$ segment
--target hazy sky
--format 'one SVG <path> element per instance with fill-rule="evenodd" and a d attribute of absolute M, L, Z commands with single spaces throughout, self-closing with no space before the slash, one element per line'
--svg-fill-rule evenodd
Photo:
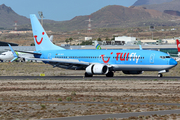
<path fill-rule="evenodd" d="M 28 17 L 29 19 L 29 14 L 34 14 L 38 15 L 38 11 L 42 11 L 44 15 L 45 19 L 49 19 L 59 21 L 69 20 L 75 17 L 76 16 L 85 15 L 89 15 L 94 12 L 95 12 L 103 7 L 107 6 L 108 5 L 115 5 L 130 6 L 136 2 L 138 0 L 0 0 L 0 5 L 4 4 L 7 6 L 12 8 L 17 14 Z"/>

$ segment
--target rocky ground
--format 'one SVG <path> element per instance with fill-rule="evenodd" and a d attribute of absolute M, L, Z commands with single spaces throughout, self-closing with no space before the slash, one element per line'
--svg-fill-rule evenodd
<path fill-rule="evenodd" d="M 56 80 L 0 80 L 0 119 L 5 120 L 14 120 L 18 119 L 23 120 L 30 120 L 48 118 L 52 118 L 74 116 L 90 115 L 101 114 L 105 114 L 122 113 L 133 112 L 154 111 L 165 110 L 180 109 L 180 106 L 170 105 L 165 105 L 147 104 L 149 103 L 180 103 L 180 81 L 176 79 L 174 80 L 159 80 L 155 79 L 151 80 L 122 80 L 113 78 L 109 80 L 104 80 L 100 78 L 99 80 L 92 80 L 94 79 L 84 80 L 83 78 L 76 80 L 62 80 L 64 79 Z M 49 76 L 68 75 L 83 75 L 85 71 L 71 71 L 53 67 L 42 63 L 0 63 L 1 76 L 10 75 L 10 76 L 29 75 L 39 76 L 42 73 Z M 161 116 L 157 115 L 147 116 L 131 117 L 125 119 L 144 119 L 153 120 L 166 119 L 164 120 L 180 119 L 180 115 L 171 114 L 173 115 L 167 115 Z M 178 76 L 179 70 L 179 65 L 165 75 L 174 76 Z M 148 72 L 144 75 L 154 75 L 155 72 Z M 120 72 L 116 72 L 115 75 L 117 76 L 123 74 Z M 106 120 L 119 120 L 114 118 L 110 118 Z M 140 103 L 138 104 L 131 104 L 131 102 L 136 103 Z M 146 104 L 140 104 L 145 102 Z"/>
<path fill-rule="evenodd" d="M 83 70 L 72 70 L 62 69 L 57 67 L 53 68 L 54 67 L 48 64 L 46 64 L 39 62 L 41 63 L 25 62 L 27 63 L 15 62 L 11 63 L 5 62 L 7 63 L 1 63 L 0 61 L 0 76 L 39 76 L 41 74 L 45 74 L 45 76 L 62 76 L 66 75 L 71 76 L 84 76 L 85 71 Z M 163 76 L 180 76 L 180 65 L 178 65 L 172 69 L 167 73 L 164 73 Z M 158 72 L 156 71 L 148 72 L 150 71 L 146 71 L 142 74 L 136 75 L 134 76 L 157 76 Z M 121 72 L 122 71 L 117 71 L 116 73 L 115 71 L 115 76 L 133 76 L 131 75 L 126 75 Z"/>
<path fill-rule="evenodd" d="M 0 83 L 0 119 L 33 119 L 52 118 L 72 116 L 88 115 L 101 114 L 120 113 L 135 112 L 152 111 L 165 110 L 180 109 L 180 106 L 148 104 L 149 103 L 180 103 L 180 81 L 172 81 L 174 80 L 166 81 L 143 81 L 135 80 L 137 81 L 127 80 L 112 80 L 108 81 L 100 80 L 64 80 L 1 80 Z M 133 105 L 129 103 L 135 102 L 140 104 Z M 139 103 L 148 103 L 143 105 Z"/>

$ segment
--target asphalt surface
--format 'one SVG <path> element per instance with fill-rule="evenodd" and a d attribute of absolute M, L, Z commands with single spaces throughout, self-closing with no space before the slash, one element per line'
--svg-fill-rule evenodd
<path fill-rule="evenodd" d="M 148 104 L 149 105 L 164 105 L 169 106 L 167 105 L 174 106 L 180 106 L 180 103 L 142 103 L 128 102 L 72 102 L 74 101 L 68 102 L 54 101 L 0 101 L 0 103 L 10 103 L 8 102 L 15 103 L 50 103 L 48 104 L 57 103 L 74 104 L 123 104 L 121 103 L 125 104 L 140 105 L 138 104 L 144 105 Z"/>
<path fill-rule="evenodd" d="M 165 110 L 161 111 L 157 111 L 143 112 L 124 113 L 114 114 L 110 114 L 94 115 L 83 116 L 67 117 L 55 118 L 45 119 L 42 120 L 99 120 L 111 118 L 124 118 L 133 117 L 131 116 L 137 117 L 142 115 L 145 116 L 157 114 L 158 115 L 176 114 L 180 114 L 180 110 Z M 93 104 L 112 104 L 112 103 L 116 104 L 120 104 L 120 102 L 66 102 L 52 101 L 0 101 L 0 103 L 6 103 L 10 102 L 13 103 L 11 102 L 18 103 L 66 103 L 70 104 L 72 103 L 72 104 L 76 103 Z M 139 104 L 143 105 L 146 104 L 163 105 L 169 105 L 180 106 L 180 104 L 176 103 L 138 103 L 126 102 L 122 102 L 125 104 L 131 104 L 135 105 Z"/>
<path fill-rule="evenodd" d="M 113 77 L 97 76 L 90 77 L 78 76 L 0 76 L 0 80 L 10 79 L 15 80 L 35 80 L 35 79 L 39 80 L 37 79 L 42 80 L 68 80 L 68 79 L 75 80 L 84 80 L 82 79 L 89 80 L 101 80 L 99 79 L 108 80 L 113 80 L 111 79 L 116 80 L 180 80 L 180 79 L 179 75 L 178 77 L 171 77 L 167 76 L 160 78 L 159 78 L 156 76 L 117 76 Z"/>
<path fill-rule="evenodd" d="M 180 77 L 165 77 L 159 78 L 156 76 L 116 76 L 112 78 L 107 77 L 103 76 L 93 76 L 95 77 L 86 78 L 83 76 L 0 76 L 0 80 L 8 80 L 6 79 L 13 80 L 180 80 Z M 176 114 L 180 114 L 180 110 L 168 110 L 164 111 L 155 111 L 145 112 L 127 113 L 112 114 L 94 115 L 85 116 L 67 117 L 57 118 L 45 119 L 42 120 L 99 120 L 111 118 L 126 118 L 134 116 L 135 117 L 142 115 L 145 116 L 157 114 L 158 115 Z M 18 101 L 0 101 L 0 103 L 5 102 L 26 103 L 60 103 L 57 101 Z M 119 104 L 118 102 L 63 102 L 66 103 L 78 103 L 97 104 L 108 104 L 112 103 Z M 180 106 L 180 104 L 172 103 L 124 103 L 127 104 L 147 104 L 166 105 L 171 105 Z"/>
<path fill-rule="evenodd" d="M 180 110 L 167 110 L 165 111 L 159 111 L 143 112 L 127 113 L 111 114 L 95 115 L 85 116 L 69 117 L 59 118 L 45 119 L 42 120 L 99 120 L 111 118 L 126 118 L 134 116 L 135 117 L 142 115 L 144 116 L 153 115 L 155 114 L 158 115 L 174 114 L 180 114 Z"/>

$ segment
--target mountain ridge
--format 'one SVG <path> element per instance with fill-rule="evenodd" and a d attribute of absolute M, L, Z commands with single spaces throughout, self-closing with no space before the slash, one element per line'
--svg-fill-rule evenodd
<path fill-rule="evenodd" d="M 109 5 L 95 12 L 90 15 L 92 20 L 92 27 L 95 28 L 106 28 L 125 27 L 132 27 L 143 26 L 143 24 L 150 25 L 152 24 L 157 25 L 171 25 L 175 23 L 169 22 L 169 21 L 173 19 L 179 19 L 180 17 L 173 16 L 163 13 L 159 11 L 154 10 L 150 10 L 143 7 L 127 7 L 116 5 Z M 56 25 L 57 26 L 60 28 L 64 28 L 64 30 L 69 30 L 69 28 L 76 29 L 87 29 L 88 22 L 86 20 L 88 19 L 88 15 L 86 16 L 77 16 L 70 20 Z"/>
<path fill-rule="evenodd" d="M 145 7 L 137 6 L 126 7 L 118 5 L 110 5 L 105 7 L 104 7 L 97 11 L 91 14 L 92 24 L 92 28 L 104 28 L 133 27 L 154 25 L 159 26 L 164 25 L 162 26 L 169 25 L 176 25 L 177 23 L 169 21 L 176 19 L 180 19 L 180 17 L 176 16 L 172 16 L 161 12 L 159 11 L 146 9 Z M 44 20 L 44 26 L 46 30 L 59 31 L 67 31 L 81 29 L 87 29 L 88 27 L 88 23 L 87 21 L 89 17 L 89 15 L 84 15 L 86 16 L 77 16 L 70 20 L 66 21 L 62 21 Z M 14 22 L 18 21 L 19 29 L 19 27 L 23 27 L 31 30 L 30 21 L 28 18 L 21 16 L 14 12 L 11 8 L 6 6 L 3 4 L 4 5 L 0 5 L 0 28 L 13 28 Z"/>
<path fill-rule="evenodd" d="M 173 0 L 137 0 L 133 5 L 133 6 L 137 6 L 148 5 L 156 4 L 160 4 L 168 2 L 171 2 Z"/>
<path fill-rule="evenodd" d="M 3 5 L 0 5 L 0 28 L 12 28 L 16 20 L 18 23 L 18 25 L 28 24 L 29 23 L 29 19 L 23 16 L 21 16 L 16 13 L 9 7 L 8 8 L 5 4 L 1 4 Z"/>
<path fill-rule="evenodd" d="M 179 8 L 180 4 L 180 0 L 173 0 L 173 1 L 160 4 L 152 5 L 142 5 L 145 7 L 149 9 L 152 9 L 157 10 L 163 12 L 166 10 L 180 11 L 180 6 Z"/>

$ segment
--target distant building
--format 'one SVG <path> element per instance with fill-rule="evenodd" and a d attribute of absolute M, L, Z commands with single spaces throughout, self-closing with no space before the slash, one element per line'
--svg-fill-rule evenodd
<path fill-rule="evenodd" d="M 176 44 L 176 39 L 171 38 L 173 39 L 162 39 L 162 41 L 168 44 Z"/>
<path fill-rule="evenodd" d="M 32 33 L 32 31 L 11 31 L 8 33 L 13 34 L 23 34 L 28 33 Z"/>
<path fill-rule="evenodd" d="M 85 37 L 85 41 L 90 40 L 92 40 L 92 37 Z"/>
<path fill-rule="evenodd" d="M 156 45 L 156 42 L 158 41 L 154 40 L 140 40 L 142 44 L 149 44 L 154 45 L 152 44 Z"/>
<path fill-rule="evenodd" d="M 175 44 L 176 42 L 176 40 L 174 39 L 164 39 L 160 40 L 141 40 L 140 39 L 141 43 L 146 44 L 151 44 L 154 45 L 152 44 L 156 45 L 169 44 Z"/>
<path fill-rule="evenodd" d="M 118 36 L 120 37 L 115 37 L 115 44 L 119 43 L 121 45 L 129 43 L 134 43 L 136 41 L 136 37 L 132 37 L 122 36 Z"/>

